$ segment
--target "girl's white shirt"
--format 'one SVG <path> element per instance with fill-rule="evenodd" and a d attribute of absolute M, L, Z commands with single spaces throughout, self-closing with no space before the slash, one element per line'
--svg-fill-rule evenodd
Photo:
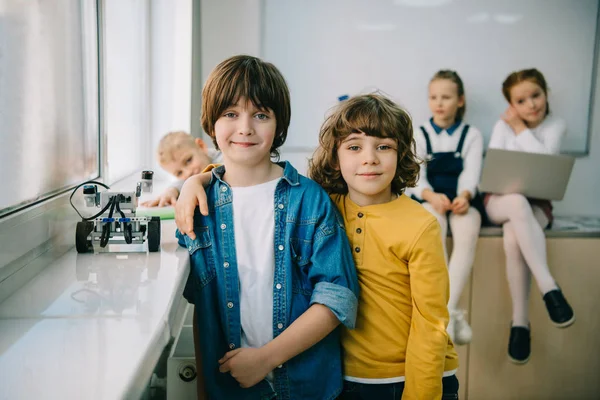
<path fill-rule="evenodd" d="M 489 148 L 547 154 L 559 154 L 562 140 L 566 133 L 566 125 L 565 120 L 549 115 L 535 128 L 531 129 L 529 128 L 516 135 L 512 128 L 505 121 L 500 120 L 495 124 L 489 144 Z"/>
<path fill-rule="evenodd" d="M 461 154 L 464 163 L 462 172 L 459 177 L 457 187 L 457 195 L 467 190 L 474 198 L 480 178 L 482 165 L 483 145 L 483 140 L 481 132 L 475 127 L 471 125 L 464 142 Z M 431 144 L 433 153 L 442 152 L 452 152 L 456 151 L 465 124 L 464 120 L 456 129 L 451 136 L 445 129 L 438 135 L 429 120 L 422 124 L 428 134 Z M 421 164 L 419 179 L 416 186 L 407 190 L 407 194 L 412 194 L 421 200 L 423 190 L 427 189 L 434 190 L 427 179 L 427 167 L 426 162 Z M 415 129 L 414 135 L 416 143 L 417 155 L 421 160 L 426 160 L 427 154 L 426 140 L 420 128 Z"/>

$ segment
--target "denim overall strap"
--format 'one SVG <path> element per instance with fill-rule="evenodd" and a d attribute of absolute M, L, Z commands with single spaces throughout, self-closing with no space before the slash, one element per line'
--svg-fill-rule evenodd
<path fill-rule="evenodd" d="M 427 168 L 427 178 L 435 192 L 444 194 L 452 201 L 457 195 L 458 179 L 463 169 L 463 161 L 461 153 L 469 128 L 466 124 L 462 131 L 456 151 L 444 152 L 437 152 L 428 157 Z M 428 135 L 425 141 L 429 141 Z"/>
<path fill-rule="evenodd" d="M 470 127 L 469 125 L 465 125 L 461 133 L 461 135 L 458 146 L 457 145 L 456 153 L 461 154 L 462 152 L 462 148 L 463 148 L 466 137 L 467 134 Z"/>
<path fill-rule="evenodd" d="M 426 142 L 426 146 L 428 158 L 432 158 L 431 157 L 433 153 L 431 143 L 429 136 L 427 132 L 423 126 L 420 127 L 420 128 L 423 133 Z"/>

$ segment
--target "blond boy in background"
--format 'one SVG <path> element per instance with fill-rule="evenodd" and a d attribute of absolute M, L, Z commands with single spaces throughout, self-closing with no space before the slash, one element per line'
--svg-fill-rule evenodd
<path fill-rule="evenodd" d="M 164 170 L 177 178 L 177 181 L 168 187 L 158 198 L 142 203 L 143 206 L 150 207 L 161 207 L 176 204 L 182 186 L 186 179 L 203 171 L 206 166 L 212 163 L 218 163 L 222 162 L 221 152 L 207 147 L 206 143 L 201 139 L 193 137 L 191 134 L 183 131 L 168 132 L 160 141 L 157 150 L 157 158 L 160 165 Z"/>

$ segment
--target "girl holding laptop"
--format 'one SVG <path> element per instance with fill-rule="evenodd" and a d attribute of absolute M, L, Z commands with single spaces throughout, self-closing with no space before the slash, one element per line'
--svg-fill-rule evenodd
<path fill-rule="evenodd" d="M 573 311 L 551 273 L 547 262 L 545 236 L 543 230 L 552 223 L 552 204 L 546 200 L 529 199 L 520 194 L 488 194 L 485 199 L 486 211 L 491 222 L 503 226 L 503 234 L 506 259 L 507 277 L 513 305 L 512 323 L 508 349 L 509 358 L 515 363 L 524 364 L 530 359 L 530 328 L 528 312 L 528 302 L 531 274 L 535 278 L 538 288 L 541 292 L 551 320 L 558 327 L 564 328 L 571 325 L 575 320 Z M 562 138 L 566 131 L 565 121 L 550 114 L 547 96 L 547 86 L 544 76 L 536 69 L 527 69 L 511 73 L 503 83 L 502 91 L 509 104 L 508 108 L 494 127 L 489 148 L 558 155 Z"/>

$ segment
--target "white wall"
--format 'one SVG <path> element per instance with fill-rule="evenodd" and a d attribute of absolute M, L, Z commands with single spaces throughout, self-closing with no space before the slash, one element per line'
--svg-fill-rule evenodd
<path fill-rule="evenodd" d="M 208 0 L 202 0 L 203 38 L 202 42 L 203 66 L 203 79 L 205 79 L 211 68 L 228 56 L 242 53 L 256 55 L 261 55 L 261 23 L 260 0 L 237 1 L 231 0 L 215 2 Z M 596 85 L 594 92 L 595 103 L 592 113 L 592 133 L 589 154 L 577 159 L 568 188 L 568 192 L 563 201 L 554 203 L 556 215 L 600 216 L 600 60 L 596 60 Z M 311 155 L 313 151 L 288 149 L 284 146 L 281 151 L 283 159 L 287 159 L 295 165 L 301 173 L 305 173 L 307 168 L 307 160 Z M 302 117 L 293 114 L 292 119 Z M 238 7 L 231 7 L 235 2 Z"/>
<path fill-rule="evenodd" d="M 600 216 L 600 57 L 596 62 L 596 86 L 594 92 L 594 96 L 595 102 L 592 113 L 590 147 L 588 156 L 577 158 L 571 177 L 565 198 L 560 202 L 554 202 L 556 215 Z"/>
<path fill-rule="evenodd" d="M 508 72 L 534 66 L 543 72 L 550 85 L 549 102 L 567 123 L 569 131 L 562 141 L 562 152 L 581 153 L 585 152 L 597 16 L 600 3 L 596 0 L 579 0 L 567 3 L 562 0 L 473 0 L 447 1 L 435 7 L 417 7 L 402 0 L 306 0 L 302 2 L 283 2 L 279 0 L 264 0 L 262 55 L 279 67 L 288 81 L 293 101 L 292 112 L 303 116 L 291 120 L 288 144 L 296 146 L 316 146 L 324 111 L 335 105 L 340 94 L 354 95 L 381 89 L 409 111 L 418 124 L 429 119 L 431 115 L 427 102 L 427 83 L 438 69 L 458 70 L 464 82 L 467 101 L 466 122 L 480 129 L 487 144 L 494 125 L 507 104 L 499 88 Z M 440 39 L 440 26 L 448 26 Z"/>
<path fill-rule="evenodd" d="M 159 176 L 167 176 L 158 165 L 155 155 L 155 151 L 160 138 L 169 131 L 178 130 L 190 131 L 191 112 L 192 46 L 192 0 L 152 0 L 150 12 L 151 18 L 150 41 L 151 45 L 150 56 L 151 93 L 150 104 L 151 109 L 150 118 L 150 138 L 152 145 L 151 166 Z"/>
<path fill-rule="evenodd" d="M 202 53 L 201 75 L 203 83 L 210 72 L 218 63 L 231 56 L 241 54 L 260 56 L 261 36 L 261 0 L 201 0 L 201 13 L 202 35 L 201 39 Z"/>
<path fill-rule="evenodd" d="M 200 40 L 201 50 L 200 74 L 194 70 L 194 79 L 201 79 L 203 85 L 213 68 L 225 59 L 231 56 L 241 54 L 260 56 L 261 36 L 261 0 L 195 0 L 200 2 L 200 10 L 201 36 Z M 192 118 L 200 118 L 200 107 L 198 102 L 198 110 L 192 110 Z M 210 138 L 203 132 L 203 139 L 212 145 Z"/>

